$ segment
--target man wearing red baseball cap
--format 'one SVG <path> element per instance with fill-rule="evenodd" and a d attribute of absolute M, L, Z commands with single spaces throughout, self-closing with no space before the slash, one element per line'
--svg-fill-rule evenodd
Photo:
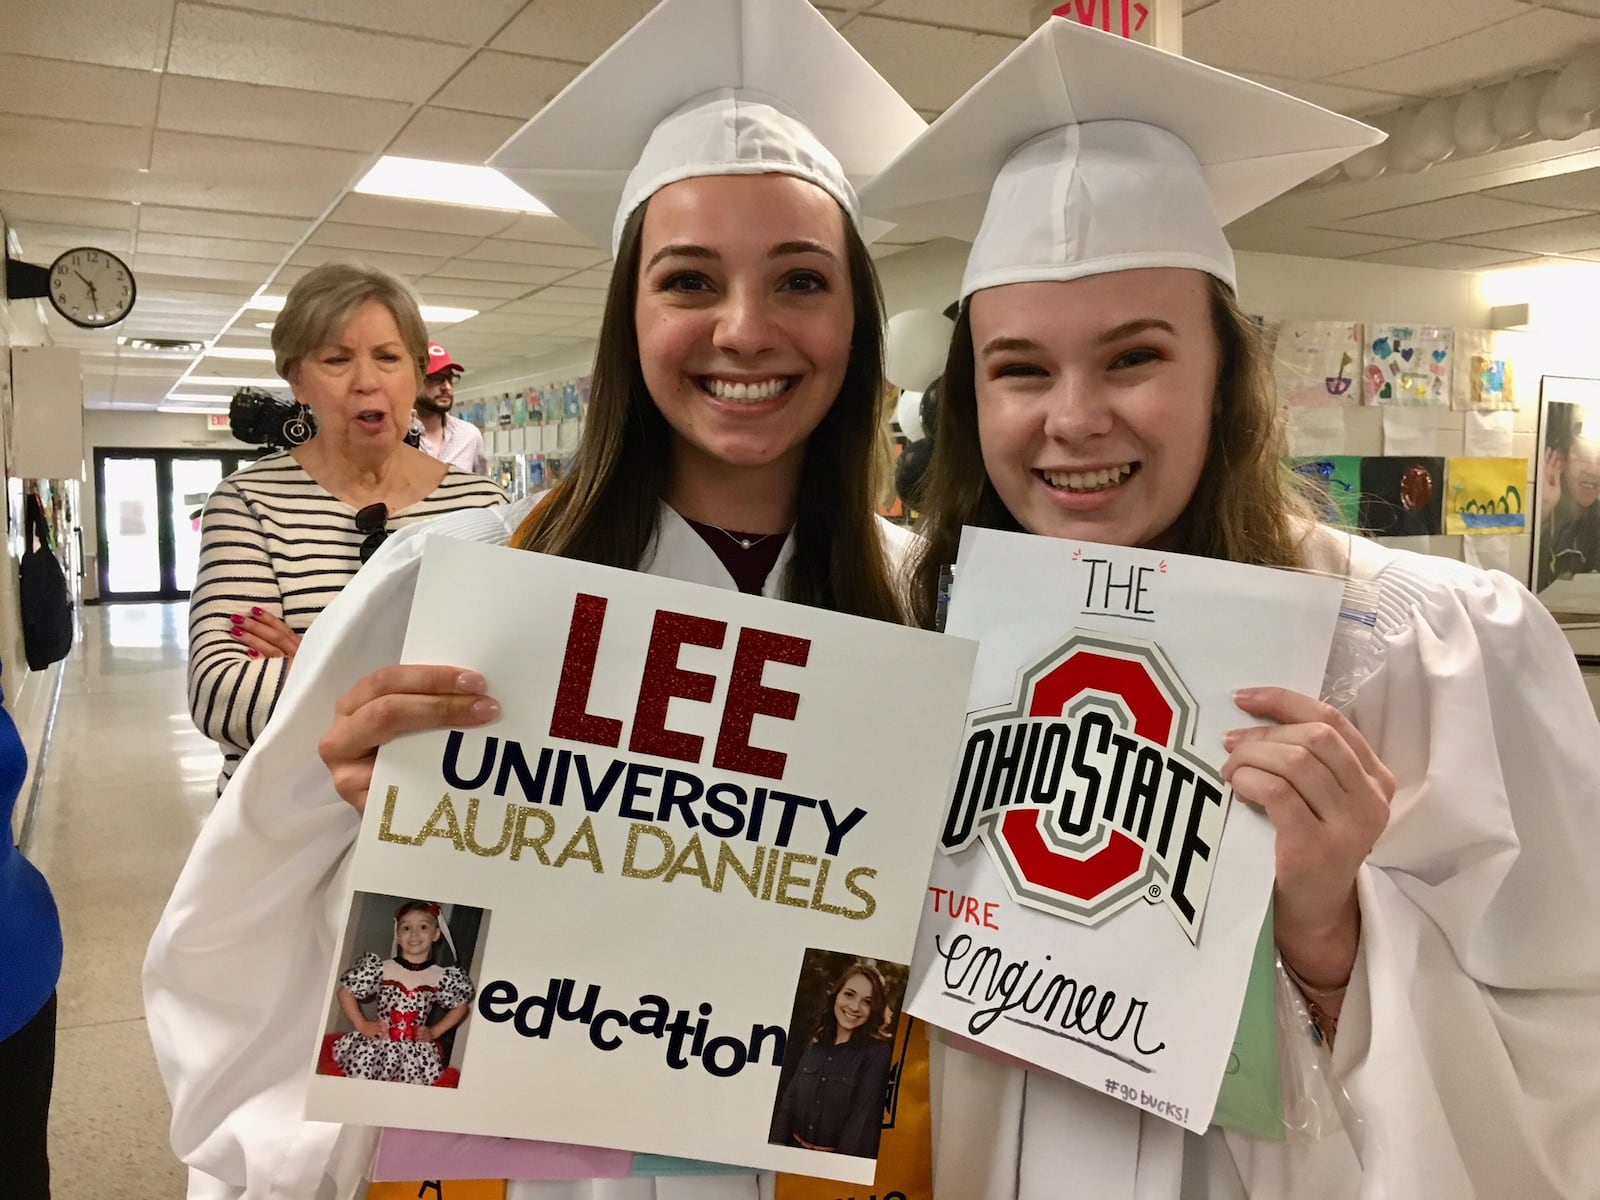
<path fill-rule="evenodd" d="M 481 430 L 451 415 L 454 399 L 454 382 L 465 370 L 438 342 L 429 342 L 428 361 L 421 391 L 416 400 L 414 411 L 422 430 L 420 448 L 435 458 L 474 473 L 483 474 L 487 468 L 487 457 Z"/>

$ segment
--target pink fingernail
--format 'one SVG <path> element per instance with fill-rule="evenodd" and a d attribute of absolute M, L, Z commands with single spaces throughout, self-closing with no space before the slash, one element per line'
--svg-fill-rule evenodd
<path fill-rule="evenodd" d="M 1240 742 L 1242 738 L 1240 731 L 1234 730 L 1225 734 L 1222 741 L 1224 749 L 1231 752 Z"/>
<path fill-rule="evenodd" d="M 242 630 L 238 627 L 232 629 L 232 636 L 236 638 L 242 638 L 243 636 Z"/>
<path fill-rule="evenodd" d="M 259 617 L 263 615 L 263 610 L 259 607 L 253 607 L 251 610 L 251 616 Z"/>
<path fill-rule="evenodd" d="M 253 658 L 260 656 L 260 651 L 254 648 L 249 648 L 248 655 Z"/>
<path fill-rule="evenodd" d="M 500 715 L 501 707 L 498 702 L 492 699 L 485 697 L 474 702 L 470 711 L 474 719 L 482 721 L 491 721 Z"/>
<path fill-rule="evenodd" d="M 487 682 L 480 673 L 468 671 L 460 674 L 455 682 L 459 691 L 466 693 L 475 693 L 484 691 Z"/>

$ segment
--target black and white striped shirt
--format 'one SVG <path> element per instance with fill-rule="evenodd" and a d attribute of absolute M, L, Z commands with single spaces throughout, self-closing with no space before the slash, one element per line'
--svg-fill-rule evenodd
<path fill-rule="evenodd" d="M 204 509 L 199 567 L 190 605 L 189 700 L 193 719 L 202 732 L 219 743 L 225 755 L 218 793 L 268 721 L 285 681 L 287 660 L 281 657 L 250 657 L 247 647 L 232 635 L 232 617 L 258 607 L 280 618 L 301 634 L 357 572 L 364 535 L 355 530 L 355 509 L 327 492 L 286 451 L 266 456 L 225 479 L 211 495 Z M 493 481 L 451 467 L 437 488 L 424 499 L 388 517 L 390 532 L 438 515 L 506 503 L 506 493 Z"/>

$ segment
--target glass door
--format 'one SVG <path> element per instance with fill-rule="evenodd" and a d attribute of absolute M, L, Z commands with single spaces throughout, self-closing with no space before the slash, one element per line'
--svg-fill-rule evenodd
<path fill-rule="evenodd" d="M 154 450 L 100 450 L 96 452 L 99 596 L 103 600 L 185 600 L 195 585 L 199 556 L 201 512 L 210 492 L 225 477 L 254 456 L 230 453 Z"/>

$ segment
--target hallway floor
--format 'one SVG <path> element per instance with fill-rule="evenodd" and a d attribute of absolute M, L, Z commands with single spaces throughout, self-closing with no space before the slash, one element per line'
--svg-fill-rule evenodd
<path fill-rule="evenodd" d="M 168 1148 L 169 1110 L 147 1039 L 140 988 L 140 970 L 145 947 L 204 816 L 212 805 L 220 758 L 217 748 L 191 725 L 185 698 L 186 606 L 178 603 L 85 607 L 83 637 L 67 664 L 28 857 L 47 875 L 61 911 L 67 956 L 60 986 L 57 1062 L 51 1120 L 52 1189 L 55 1200 L 179 1200 L 185 1192 L 184 1172 Z"/>

